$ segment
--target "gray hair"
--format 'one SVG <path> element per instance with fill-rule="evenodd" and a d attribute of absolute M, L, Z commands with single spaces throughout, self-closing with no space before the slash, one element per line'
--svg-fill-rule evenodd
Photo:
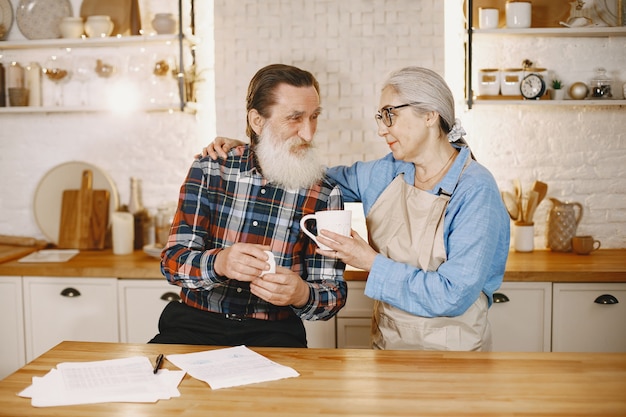
<path fill-rule="evenodd" d="M 447 134 L 451 132 L 456 121 L 455 114 L 454 97 L 449 87 L 443 78 L 435 72 L 429 69 L 421 67 L 409 66 L 391 73 L 384 83 L 382 88 L 391 87 L 405 102 L 409 103 L 418 102 L 413 107 L 422 112 L 436 111 L 440 116 L 440 127 Z"/>

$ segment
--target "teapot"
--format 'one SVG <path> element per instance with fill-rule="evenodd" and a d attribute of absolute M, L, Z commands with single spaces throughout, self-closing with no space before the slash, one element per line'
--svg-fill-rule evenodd
<path fill-rule="evenodd" d="M 577 227 L 582 217 L 583 212 L 583 208 L 581 204 L 576 202 L 562 202 L 554 198 L 550 198 L 553 204 L 553 206 L 548 215 L 547 238 L 547 247 L 553 251 L 564 252 L 570 252 L 572 249 L 571 240 L 576 234 Z"/>

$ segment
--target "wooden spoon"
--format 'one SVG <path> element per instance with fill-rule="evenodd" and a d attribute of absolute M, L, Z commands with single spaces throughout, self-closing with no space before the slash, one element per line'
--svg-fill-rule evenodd
<path fill-rule="evenodd" d="M 537 201 L 537 205 L 539 205 L 543 199 L 544 199 L 547 194 L 548 186 L 546 183 L 539 181 L 535 181 L 532 189 L 538 193 Z"/>
<path fill-rule="evenodd" d="M 509 215 L 512 220 L 517 220 L 519 216 L 519 208 L 516 197 L 512 193 L 505 191 L 501 191 L 501 195 L 506 208 Z"/>
<path fill-rule="evenodd" d="M 524 216 L 524 220 L 526 224 L 530 225 L 534 224 L 533 219 L 532 221 L 538 202 L 538 197 L 539 195 L 537 191 L 531 190 L 528 194 L 528 199 L 526 207 L 526 212 Z"/>

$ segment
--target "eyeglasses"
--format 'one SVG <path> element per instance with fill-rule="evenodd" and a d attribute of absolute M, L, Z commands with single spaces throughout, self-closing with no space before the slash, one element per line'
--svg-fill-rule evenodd
<path fill-rule="evenodd" d="M 375 118 L 377 122 L 382 121 L 387 127 L 391 127 L 393 123 L 393 118 L 394 114 L 391 112 L 394 110 L 414 105 L 422 104 L 419 102 L 410 102 L 412 103 L 402 104 L 403 105 L 385 107 L 383 108 L 375 114 Z"/>

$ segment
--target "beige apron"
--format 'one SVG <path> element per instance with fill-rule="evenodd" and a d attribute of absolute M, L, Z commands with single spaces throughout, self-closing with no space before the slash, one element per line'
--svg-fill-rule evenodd
<path fill-rule="evenodd" d="M 381 254 L 395 261 L 412 265 L 424 270 L 435 271 L 447 258 L 443 239 L 444 215 L 449 199 L 447 195 L 434 195 L 407 184 L 402 173 L 391 183 L 378 199 L 368 214 L 367 221 L 370 243 Z M 487 317 L 488 303 L 486 295 L 483 292 L 465 313 L 456 317 L 441 317 L 429 318 L 413 315 L 381 301 L 375 301 L 374 313 L 372 323 L 372 346 L 376 349 L 453 350 L 460 351 L 491 350 L 491 333 Z"/>

